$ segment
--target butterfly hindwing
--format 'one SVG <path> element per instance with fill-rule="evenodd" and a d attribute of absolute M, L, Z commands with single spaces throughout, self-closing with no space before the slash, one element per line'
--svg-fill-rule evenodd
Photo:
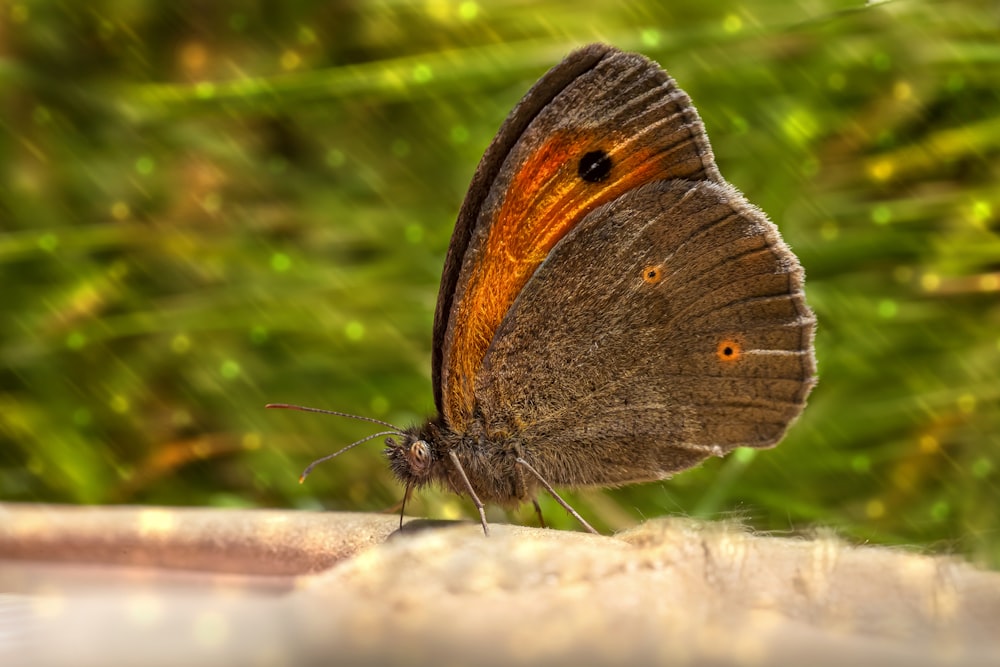
<path fill-rule="evenodd" d="M 488 438 L 503 437 L 519 443 L 527 459 L 554 485 L 609 485 L 660 478 L 738 446 L 768 447 L 776 444 L 802 408 L 814 380 L 815 364 L 811 345 L 815 320 L 804 299 L 802 269 L 770 221 L 728 184 L 674 180 L 647 184 L 596 210 L 559 242 L 523 289 L 495 335 L 476 383 L 475 399 Z"/>

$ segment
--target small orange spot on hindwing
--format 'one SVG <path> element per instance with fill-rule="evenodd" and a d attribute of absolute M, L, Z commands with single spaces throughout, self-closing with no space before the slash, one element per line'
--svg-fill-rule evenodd
<path fill-rule="evenodd" d="M 648 284 L 654 285 L 659 283 L 663 277 L 663 268 L 658 265 L 649 265 L 644 268 L 642 272 L 642 280 Z"/>
<path fill-rule="evenodd" d="M 742 355 L 742 348 L 739 342 L 734 339 L 725 339 L 719 342 L 716 352 L 718 359 L 724 363 L 733 363 L 739 360 Z"/>

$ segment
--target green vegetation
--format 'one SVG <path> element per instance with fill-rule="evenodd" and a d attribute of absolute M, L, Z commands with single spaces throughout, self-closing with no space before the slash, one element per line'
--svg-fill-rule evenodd
<path fill-rule="evenodd" d="M 654 57 L 688 90 L 705 120 L 723 174 L 776 221 L 808 270 L 807 293 L 820 321 L 817 343 L 821 380 L 803 417 L 777 450 L 739 453 L 661 483 L 567 495 L 579 510 L 607 530 L 667 512 L 712 517 L 735 513 L 759 529 L 785 531 L 830 526 L 849 539 L 957 553 L 1000 568 L 1000 43 L 995 2 L 877 2 L 762 0 L 714 3 L 456 2 L 294 0 L 280 3 L 67 2 L 35 0 L 0 5 L 0 499 L 81 503 L 126 502 L 378 510 L 402 497 L 374 441 L 322 466 L 300 487 L 296 477 L 307 462 L 372 432 L 363 422 L 263 409 L 265 402 L 297 402 L 409 424 L 431 412 L 430 335 L 437 284 L 454 218 L 479 157 L 510 108 L 536 78 L 576 45 L 600 39 Z M 471 515 L 472 505 L 447 494 L 425 491 L 414 498 L 410 511 L 436 517 Z M 543 498 L 545 514 L 557 527 L 575 526 L 557 505 Z M 530 506 L 510 520 L 533 523 Z"/>

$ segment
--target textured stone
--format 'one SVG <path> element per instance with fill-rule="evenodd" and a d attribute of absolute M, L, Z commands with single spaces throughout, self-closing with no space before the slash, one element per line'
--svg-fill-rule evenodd
<path fill-rule="evenodd" d="M 430 665 L 467 664 L 490 665 L 868 665 L 1000 665 L 1000 574 L 981 571 L 959 561 L 882 548 L 852 547 L 833 539 L 797 539 L 756 536 L 733 524 L 661 518 L 612 537 L 495 524 L 488 539 L 476 523 L 410 521 L 398 532 L 398 519 L 386 515 L 159 508 L 90 508 L 0 505 L 0 665 Z"/>

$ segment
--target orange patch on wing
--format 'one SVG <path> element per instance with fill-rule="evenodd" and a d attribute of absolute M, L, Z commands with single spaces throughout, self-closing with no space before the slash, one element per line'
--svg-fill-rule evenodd
<path fill-rule="evenodd" d="M 644 268 L 642 274 L 643 281 L 651 285 L 657 284 L 662 280 L 663 274 L 663 270 L 661 266 L 657 265 L 649 265 Z"/>
<path fill-rule="evenodd" d="M 742 355 L 742 347 L 738 340 L 730 339 L 725 339 L 720 342 L 717 348 L 716 354 L 718 359 L 724 363 L 733 363 L 739 360 Z"/>
<path fill-rule="evenodd" d="M 496 330 L 519 293 L 556 243 L 592 210 L 632 189 L 664 175 L 664 161 L 650 148 L 636 147 L 609 135 L 591 137 L 569 132 L 556 133 L 518 168 L 513 177 L 462 299 L 452 307 L 452 345 L 445 361 L 447 382 L 444 395 L 444 414 L 453 427 L 460 429 L 467 423 L 473 409 L 475 379 Z M 586 182 L 577 172 L 581 156 L 592 150 L 603 150 L 611 156 L 612 164 L 609 177 L 597 183 Z"/>

